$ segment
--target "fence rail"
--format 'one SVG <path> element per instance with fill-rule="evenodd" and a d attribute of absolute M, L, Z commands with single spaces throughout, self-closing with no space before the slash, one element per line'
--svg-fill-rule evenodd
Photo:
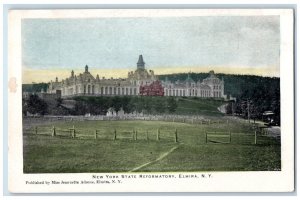
<path fill-rule="evenodd" d="M 109 128 L 105 127 L 105 129 L 91 129 L 75 128 L 74 126 L 69 128 L 61 128 L 53 126 L 51 127 L 38 127 L 36 126 L 28 130 L 25 130 L 24 133 L 32 135 L 40 135 L 56 137 L 64 137 L 76 139 L 84 139 L 107 140 L 130 140 L 135 141 L 139 140 L 152 141 L 172 141 L 176 143 L 179 142 L 184 142 L 196 144 L 229 144 L 233 143 L 238 144 L 264 144 L 269 142 L 270 136 L 263 135 L 259 134 L 255 131 L 251 134 L 247 133 L 226 131 L 206 131 L 201 133 L 201 130 L 198 135 L 190 135 L 183 131 L 176 128 L 172 130 L 168 129 L 125 129 Z"/>

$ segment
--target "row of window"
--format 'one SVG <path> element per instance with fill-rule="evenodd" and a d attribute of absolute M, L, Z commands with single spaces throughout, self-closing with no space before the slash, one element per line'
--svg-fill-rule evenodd
<path fill-rule="evenodd" d="M 101 87 L 99 93 L 102 95 L 136 95 L 137 93 L 137 89 L 135 88 L 121 88 L 117 87 L 119 88 L 113 87 Z"/>
<path fill-rule="evenodd" d="M 217 86 L 219 85 L 215 85 L 214 84 L 213 89 L 221 89 L 221 85 Z"/>
<path fill-rule="evenodd" d="M 181 89 L 165 89 L 165 96 L 194 96 L 207 97 L 211 97 L 211 94 L 209 90 L 201 90 L 199 91 L 195 89 L 189 89 L 188 91 Z M 126 88 L 106 87 L 103 87 L 99 88 L 98 94 L 105 95 L 137 95 L 137 88 Z M 95 86 L 93 85 L 84 85 L 83 89 L 83 93 L 86 94 L 95 94 Z M 221 97 L 221 92 L 217 91 L 213 91 L 213 97 Z M 76 95 L 77 94 L 79 93 L 78 88 L 78 86 L 76 86 L 75 91 Z M 73 90 L 72 87 L 69 91 L 69 94 L 73 94 Z M 63 95 L 66 95 L 64 89 L 62 92 Z"/>
<path fill-rule="evenodd" d="M 137 93 L 137 88 L 126 88 L 106 87 L 102 87 L 100 88 L 99 89 L 98 94 L 105 95 L 136 95 Z M 83 87 L 84 88 L 83 93 L 86 94 L 95 94 L 95 89 L 94 85 L 88 85 Z M 76 93 L 78 93 L 78 89 L 76 85 Z"/>
<path fill-rule="evenodd" d="M 186 92 L 186 90 L 174 89 L 166 89 L 165 92 L 165 96 L 194 96 L 207 97 L 211 97 L 211 94 L 209 90 L 200 90 L 199 94 L 198 91 L 193 89 Z M 213 97 L 221 97 L 221 92 L 214 92 L 213 95 Z"/>

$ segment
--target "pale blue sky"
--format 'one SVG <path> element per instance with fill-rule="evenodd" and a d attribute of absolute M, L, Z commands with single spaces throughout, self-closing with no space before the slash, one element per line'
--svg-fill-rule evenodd
<path fill-rule="evenodd" d="M 254 16 L 244 17 L 240 16 L 218 17 L 187 17 L 165 18 L 110 18 L 88 19 L 26 19 L 22 21 L 22 56 L 23 66 L 30 69 L 76 69 L 81 68 L 87 64 L 95 68 L 131 68 L 136 66 L 138 55 L 143 54 L 147 66 L 153 67 L 166 66 L 170 67 L 187 66 L 224 66 L 253 67 L 270 66 L 279 68 L 280 40 L 279 16 Z"/>

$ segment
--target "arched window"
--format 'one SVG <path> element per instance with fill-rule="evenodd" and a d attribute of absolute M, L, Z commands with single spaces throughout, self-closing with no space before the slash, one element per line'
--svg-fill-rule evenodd
<path fill-rule="evenodd" d="M 88 85 L 88 94 L 92 93 L 91 92 L 91 87 L 92 86 Z"/>

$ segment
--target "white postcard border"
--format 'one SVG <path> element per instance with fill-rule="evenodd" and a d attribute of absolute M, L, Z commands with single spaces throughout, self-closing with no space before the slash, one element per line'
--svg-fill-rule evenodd
<path fill-rule="evenodd" d="M 293 9 L 235 9 L 231 10 L 227 9 L 151 9 L 111 9 L 99 10 L 93 9 L 91 10 L 33 10 L 9 11 L 8 38 L 8 77 L 10 90 L 8 93 L 8 133 L 9 144 L 8 159 L 9 163 L 8 168 L 9 175 L 8 186 L 10 192 L 19 193 L 40 193 L 63 192 L 286 192 L 294 190 L 294 93 L 293 32 Z M 282 167 L 282 171 L 262 172 L 197 172 L 198 176 L 205 176 L 206 178 L 195 179 L 191 178 L 180 179 L 178 174 L 196 174 L 194 173 L 85 173 L 75 174 L 71 173 L 57 174 L 23 174 L 22 114 L 22 89 L 21 38 L 21 20 L 25 18 L 84 18 L 107 17 L 161 17 L 184 16 L 217 16 L 245 15 L 280 15 L 281 49 L 280 55 L 281 101 L 281 111 Z M 65 185 L 57 184 L 26 184 L 26 181 L 94 181 L 98 179 L 92 176 L 118 176 L 118 178 L 112 178 L 106 180 L 121 180 L 122 183 L 110 184 L 71 184 Z M 122 175 L 153 175 L 170 175 L 174 174 L 177 178 L 119 178 Z"/>

